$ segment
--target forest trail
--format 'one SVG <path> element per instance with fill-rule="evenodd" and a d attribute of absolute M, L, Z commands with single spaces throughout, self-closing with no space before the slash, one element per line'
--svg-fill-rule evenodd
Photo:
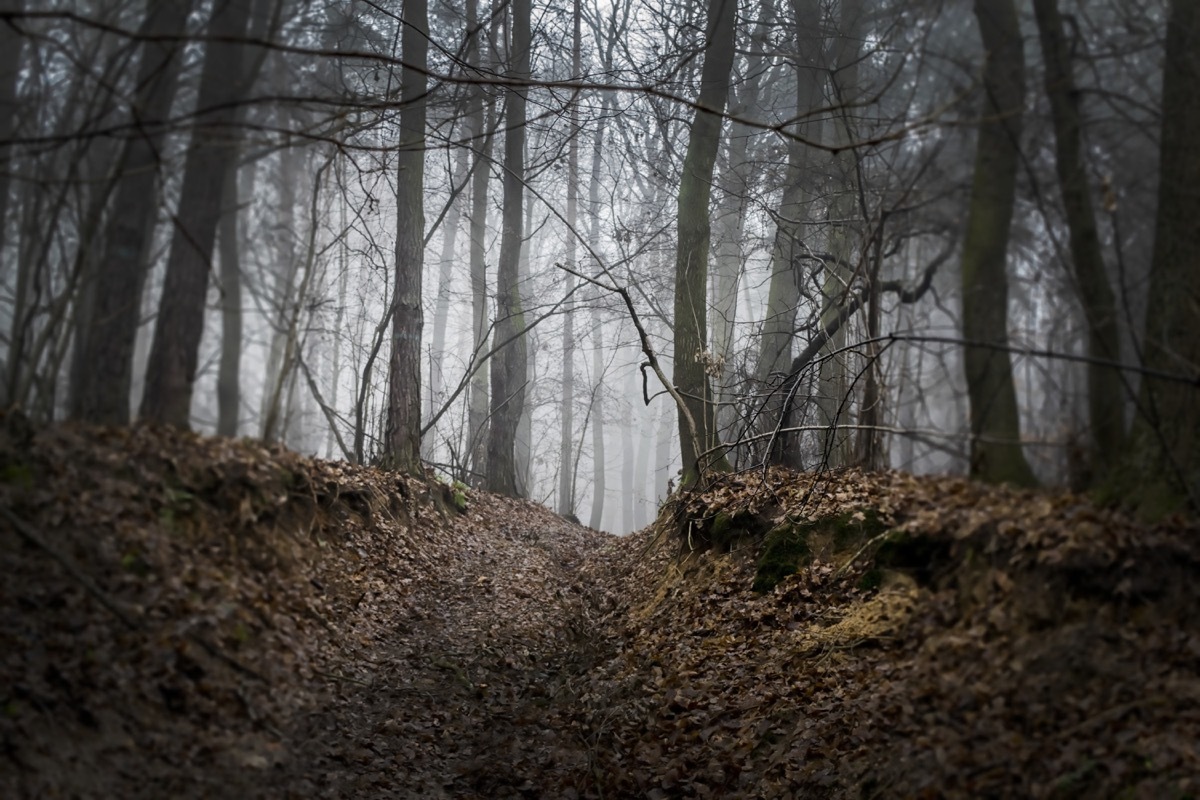
<path fill-rule="evenodd" d="M 959 480 L 844 471 L 811 476 L 777 472 L 736 475 L 672 504 L 656 527 L 621 539 L 581 528 L 536 505 L 237 441 L 155 429 L 32 428 L 12 415 L 0 421 L 0 796 L 19 798 L 409 798 L 1190 797 L 1200 791 L 1200 583 L 1200 530 L 1182 518 L 1147 527 L 1069 494 L 984 488 Z"/>
<path fill-rule="evenodd" d="M 487 527 L 473 527 L 472 537 L 454 552 L 443 573 L 408 596 L 402 610 L 388 618 L 376 646 L 345 666 L 353 672 L 333 687 L 334 700 L 289 738 L 301 744 L 295 760 L 304 766 L 291 790 L 297 796 L 370 797 L 510 797 L 545 796 L 547 786 L 567 781 L 588 767 L 582 743 L 556 728 L 553 710 L 569 702 L 568 679 L 587 669 L 587 654 L 595 650 L 596 597 L 580 575 L 584 560 L 595 556 L 604 537 L 580 530 L 549 513 L 533 514 L 520 504 L 491 500 Z M 475 525 L 485 525 L 483 515 L 468 511 Z"/>

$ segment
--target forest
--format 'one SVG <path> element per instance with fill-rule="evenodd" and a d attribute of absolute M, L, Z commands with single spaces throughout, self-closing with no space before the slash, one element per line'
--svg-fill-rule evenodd
<path fill-rule="evenodd" d="M 142 420 L 284 444 L 305 453 L 415 470 L 427 464 L 446 479 L 532 499 L 610 532 L 642 528 L 669 490 L 707 470 L 855 465 L 1104 491 L 1153 515 L 1197 505 L 1196 301 L 1190 83 L 1197 70 L 1192 8 L 1144 0 L 1083 3 L 823 1 L 657 5 L 623 2 L 575 7 L 352 2 L 4 3 L 0 73 L 2 401 L 41 421 L 68 419 L 119 426 Z"/>
<path fill-rule="evenodd" d="M 1200 4 L 1187 0 L 436 0 L 0 0 L 0 795 L 20 797 L 1196 797 L 1200 788 L 1200 625 L 1193 618 L 1200 567 L 1200 94 Z"/>

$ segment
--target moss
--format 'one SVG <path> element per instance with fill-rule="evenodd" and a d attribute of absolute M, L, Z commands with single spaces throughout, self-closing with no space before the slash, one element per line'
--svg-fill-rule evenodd
<path fill-rule="evenodd" d="M 131 573 L 139 577 L 146 577 L 151 571 L 151 566 L 139 552 L 135 551 L 129 551 L 124 554 L 121 559 L 121 566 L 124 571 Z"/>
<path fill-rule="evenodd" d="M 754 591 L 762 593 L 771 590 L 785 578 L 812 561 L 812 552 L 808 542 L 811 526 L 815 523 L 807 523 L 802 525 L 781 525 L 767 534 L 764 551 L 760 559 L 752 587 Z"/>
<path fill-rule="evenodd" d="M 871 568 L 861 576 L 856 587 L 863 591 L 873 591 L 879 588 L 882 584 L 884 571 L 878 568 Z"/>
<path fill-rule="evenodd" d="M 779 525 L 767 534 L 764 548 L 753 585 L 754 590 L 760 592 L 770 591 L 783 579 L 808 565 L 818 555 L 830 557 L 838 553 L 853 549 L 863 542 L 888 528 L 874 509 L 858 509 L 803 523 Z"/>
<path fill-rule="evenodd" d="M 723 510 L 714 515 L 700 531 L 702 540 L 717 551 L 730 552 L 740 543 L 748 539 L 753 539 L 763 536 L 769 525 L 768 521 L 757 515 L 747 511 L 737 511 L 731 512 Z"/>
<path fill-rule="evenodd" d="M 466 513 L 469 507 L 469 503 L 465 486 L 456 482 L 452 490 L 451 502 L 456 511 L 461 514 Z"/>
<path fill-rule="evenodd" d="M 31 469 L 27 465 L 16 463 L 11 463 L 0 467 L 0 483 L 13 484 L 25 488 L 31 487 L 33 483 L 33 474 Z"/>
<path fill-rule="evenodd" d="M 839 552 L 853 546 L 857 546 L 869 539 L 887 530 L 889 526 L 883 521 L 875 509 L 863 509 L 858 511 L 844 513 L 827 519 L 832 533 L 834 550 Z"/>

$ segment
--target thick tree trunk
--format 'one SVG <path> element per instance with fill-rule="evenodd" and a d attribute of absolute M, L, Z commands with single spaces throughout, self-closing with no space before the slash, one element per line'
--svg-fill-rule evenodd
<path fill-rule="evenodd" d="M 421 337 L 423 324 L 422 287 L 424 244 L 424 175 L 428 41 L 429 30 L 427 0 L 404 0 L 402 46 L 403 59 L 400 123 L 401 142 L 397 156 L 397 226 L 395 287 L 392 308 L 392 342 L 390 362 L 388 400 L 383 456 L 384 463 L 392 468 L 419 474 L 421 469 L 420 438 L 421 420 Z"/>
<path fill-rule="evenodd" d="M 1023 48 L 1017 16 L 1012 0 L 976 0 L 975 9 L 986 55 L 983 77 L 984 98 L 967 226 L 962 257 L 963 304 L 964 360 L 970 410 L 971 476 L 988 482 L 1033 485 L 1036 481 L 1022 451 L 1018 413 L 1010 358 L 1007 350 L 1007 298 L 1006 256 L 1016 190 L 1021 122 L 1025 94 Z M 972 347 L 971 342 L 987 342 L 1001 347 Z"/>
<path fill-rule="evenodd" d="M 784 388 L 791 361 L 797 312 L 801 299 L 801 257 L 804 253 L 805 223 L 808 219 L 811 188 L 813 182 L 811 158 L 807 145 L 789 140 L 786 181 L 776 218 L 776 230 L 771 256 L 771 270 L 767 304 L 758 357 L 757 380 L 765 396 L 756 427 L 762 433 L 777 431 L 781 426 L 785 405 Z M 817 0 L 792 0 L 797 33 L 796 52 L 796 116 L 804 116 L 821 105 L 824 72 L 821 68 L 824 40 L 819 31 L 822 8 Z M 765 457 L 769 463 L 799 467 L 799 447 L 791 434 L 779 433 L 768 441 Z M 798 136 L 815 139 L 816 125 L 810 121 L 795 126 Z"/>
<path fill-rule="evenodd" d="M 181 197 L 151 349 L 141 415 L 148 420 L 186 428 L 189 424 L 191 401 L 204 322 L 205 302 L 217 225 L 220 217 L 223 183 L 234 152 L 225 144 L 230 125 L 236 116 L 236 105 L 250 89 L 243 70 L 244 45 L 235 42 L 245 34 L 253 0 L 231 0 L 217 6 L 207 31 L 211 39 L 207 47 L 199 91 L 197 128 L 186 160 Z"/>
<path fill-rule="evenodd" d="M 823 302 L 820 319 L 822 328 L 839 316 L 853 297 L 851 286 L 859 272 L 861 253 L 861 211 L 858 200 L 858 153 L 849 147 L 856 137 L 851 117 L 858 113 L 855 103 L 860 94 L 858 65 L 863 41 L 861 0 L 847 0 L 843 3 L 829 71 L 830 92 L 837 108 L 829 122 L 832 141 L 841 148 L 833 159 L 832 200 L 828 209 L 829 235 L 828 250 L 835 257 L 824 265 Z M 853 421 L 850 417 L 850 354 L 844 351 L 852 319 L 847 319 L 837 329 L 822 352 L 818 375 L 818 407 L 825 430 L 822 435 L 822 453 L 826 464 L 837 467 L 849 465 L 853 458 L 853 434 L 842 427 Z"/>
<path fill-rule="evenodd" d="M 1120 334 L 1116 304 L 1105 266 L 1083 155 L 1082 122 L 1078 93 L 1073 75 L 1069 44 L 1065 36 L 1057 0 L 1035 0 L 1034 4 L 1045 65 L 1045 84 L 1054 123 L 1056 146 L 1056 164 L 1069 231 L 1071 258 L 1076 286 L 1088 327 L 1087 355 L 1101 361 L 1120 361 Z M 1098 477 L 1123 451 L 1125 435 L 1123 380 L 1118 370 L 1092 363 L 1087 367 L 1091 447 L 1090 467 L 1094 477 Z"/>
<path fill-rule="evenodd" d="M 523 331 L 524 321 L 519 282 L 519 264 L 523 230 L 524 204 L 524 155 L 526 112 L 526 89 L 509 90 L 506 106 L 505 160 L 503 221 L 497 280 L 497 322 L 495 329 L 497 344 L 506 343 L 491 360 L 491 416 L 487 452 L 487 487 L 492 491 L 512 496 L 518 493 L 518 480 L 515 456 L 515 436 L 524 404 L 527 367 L 527 343 Z M 512 0 L 511 65 L 510 76 L 517 80 L 526 79 L 530 73 L 530 0 Z"/>
<path fill-rule="evenodd" d="M 685 485 L 692 485 L 705 469 L 724 467 L 724 456 L 703 455 L 717 444 L 717 435 L 708 370 L 713 366 L 707 348 L 707 285 L 710 227 L 709 204 L 715 159 L 720 140 L 723 113 L 728 95 L 736 35 L 736 4 L 727 0 L 709 0 L 705 54 L 697 110 L 691 127 L 679 190 L 677 226 L 678 238 L 675 275 L 674 334 L 674 381 L 695 426 L 694 431 L 682 409 L 679 421 Z"/>
<path fill-rule="evenodd" d="M 123 158 L 124 173 L 119 179 L 113 199 L 114 213 L 110 214 L 102 240 L 102 251 L 95 269 L 104 279 L 95 282 L 91 313 L 80 336 L 78 382 L 72 389 L 72 417 L 99 424 L 126 425 L 130 419 L 130 398 L 135 344 L 141 315 L 141 298 L 147 270 L 147 249 L 158 214 L 158 168 L 165 132 L 162 122 L 168 117 L 178 84 L 180 43 L 155 39 L 184 33 L 192 1 L 175 3 L 151 3 L 142 31 L 147 34 L 138 71 L 138 91 L 133 112 L 138 131 L 127 142 Z"/>
<path fill-rule="evenodd" d="M 1200 150 L 1195 133 L 1200 129 L 1200 96 L 1195 91 L 1200 82 L 1200 5 L 1190 0 L 1173 0 L 1168 21 L 1163 88 L 1163 103 L 1158 210 L 1143 347 L 1144 365 L 1147 369 L 1182 375 L 1191 381 L 1167 381 L 1147 374 L 1143 379 L 1130 444 L 1122 466 L 1126 478 L 1119 487 L 1125 502 L 1151 518 L 1183 508 L 1200 514 L 1200 392 L 1196 389 L 1197 367 L 1200 362 L 1200 338 L 1196 331 L 1196 314 L 1200 304 L 1200 226 L 1196 225 L 1200 215 Z"/>

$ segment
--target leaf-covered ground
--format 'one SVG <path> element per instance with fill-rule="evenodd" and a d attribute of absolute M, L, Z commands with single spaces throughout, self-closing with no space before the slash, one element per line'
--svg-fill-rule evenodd
<path fill-rule="evenodd" d="M 470 491 L 465 512 L 451 490 L 433 482 L 308 458 L 255 444 L 154 429 L 29 428 L 18 415 L 0 417 L 0 797 L 618 798 L 625 797 L 1192 797 L 1200 794 L 1200 623 L 1197 619 L 1200 531 L 1178 520 L 1146 528 L 1071 495 L 983 488 L 958 480 L 857 473 L 741 475 L 671 504 L 655 527 L 621 540 L 590 531 L 530 504 Z"/>

